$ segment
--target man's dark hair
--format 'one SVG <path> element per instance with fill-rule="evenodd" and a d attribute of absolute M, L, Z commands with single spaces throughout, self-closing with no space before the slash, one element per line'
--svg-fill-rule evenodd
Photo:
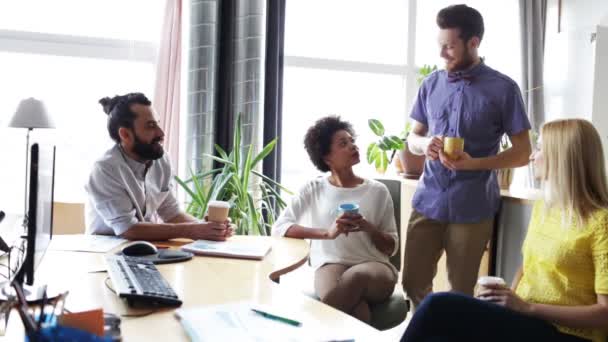
<path fill-rule="evenodd" d="M 110 137 L 117 143 L 120 143 L 119 128 L 122 127 L 133 129 L 133 123 L 137 115 L 129 108 L 134 104 L 139 104 L 149 106 L 151 105 L 151 101 L 142 93 L 129 93 L 125 95 L 117 95 L 112 98 L 106 97 L 99 100 L 99 102 L 103 107 L 104 112 L 108 115 L 108 122 L 107 126 Z"/>
<path fill-rule="evenodd" d="M 339 116 L 329 116 L 317 120 L 313 126 L 308 129 L 304 139 L 304 146 L 311 160 L 317 169 L 323 172 L 330 171 L 329 166 L 324 162 L 323 158 L 329 154 L 333 137 L 335 133 L 341 130 L 345 130 L 354 137 L 355 133 L 350 122 L 342 121 Z"/>
<path fill-rule="evenodd" d="M 439 11 L 437 15 L 436 22 L 440 29 L 449 29 L 456 28 L 460 29 L 460 37 L 465 43 L 469 41 L 469 39 L 475 36 L 479 37 L 480 41 L 482 40 L 484 32 L 484 24 L 482 15 L 475 9 L 463 4 L 451 5 Z"/>

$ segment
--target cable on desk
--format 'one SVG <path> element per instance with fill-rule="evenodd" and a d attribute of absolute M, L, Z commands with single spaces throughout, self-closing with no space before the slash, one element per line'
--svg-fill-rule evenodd
<path fill-rule="evenodd" d="M 110 279 L 109 275 L 108 277 L 105 278 L 104 283 L 107 288 L 116 295 L 117 295 L 116 291 L 108 284 L 108 282 Z"/>

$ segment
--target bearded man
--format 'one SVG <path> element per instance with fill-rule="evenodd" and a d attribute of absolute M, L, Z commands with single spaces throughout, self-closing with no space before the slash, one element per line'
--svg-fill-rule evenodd
<path fill-rule="evenodd" d="M 477 53 L 485 31 L 483 19 L 478 11 L 465 5 L 454 5 L 443 9 L 437 14 L 438 36 L 441 57 L 445 60 L 445 70 L 436 71 L 426 78 L 420 88 L 411 115 L 413 130 L 407 142 L 412 153 L 426 156 L 424 170 L 412 202 L 413 208 L 407 231 L 402 284 L 407 295 L 416 307 L 432 290 L 432 282 L 437 270 L 437 263 L 444 251 L 446 252 L 448 278 L 452 291 L 472 295 L 484 250 L 492 234 L 493 220 L 500 204 L 500 194 L 495 170 L 526 165 L 531 151 L 529 135 L 530 126 L 518 85 L 511 79 L 486 65 Z M 443 147 L 446 136 L 464 139 L 464 150 L 447 156 Z M 509 137 L 513 147 L 499 153 L 500 140 L 506 133 Z"/>
<path fill-rule="evenodd" d="M 229 222 L 220 223 L 199 221 L 181 210 L 172 191 L 173 177 L 169 159 L 164 153 L 162 145 L 165 133 L 159 126 L 150 102 L 143 93 L 130 93 L 112 98 L 106 97 L 99 101 L 108 117 L 107 126 L 109 134 L 116 144 L 103 155 L 95 164 L 85 187 L 88 194 L 88 201 L 86 205 L 86 216 L 87 234 L 117 235 L 130 240 L 166 240 L 176 238 L 202 239 L 224 241 L 233 234 Z"/>

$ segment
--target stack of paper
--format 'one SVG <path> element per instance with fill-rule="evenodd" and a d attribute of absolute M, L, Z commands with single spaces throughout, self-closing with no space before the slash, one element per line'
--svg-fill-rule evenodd
<path fill-rule="evenodd" d="M 327 333 L 312 324 L 304 322 L 299 325 L 289 324 L 284 321 L 299 321 L 297 317 L 286 317 L 282 320 L 270 318 L 251 310 L 260 307 L 249 303 L 240 302 L 236 303 L 204 307 L 176 310 L 175 314 L 193 342 L 218 341 L 319 341 L 335 340 L 335 336 L 331 337 L 331 333 Z"/>

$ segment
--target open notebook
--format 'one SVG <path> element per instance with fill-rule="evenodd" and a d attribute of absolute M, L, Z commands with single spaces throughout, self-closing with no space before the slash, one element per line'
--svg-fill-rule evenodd
<path fill-rule="evenodd" d="M 272 245 L 271 241 L 237 241 L 231 240 L 222 242 L 203 240 L 198 240 L 181 247 L 182 250 L 191 252 L 198 255 L 204 255 L 225 257 L 249 259 L 261 260 L 270 250 Z"/>

